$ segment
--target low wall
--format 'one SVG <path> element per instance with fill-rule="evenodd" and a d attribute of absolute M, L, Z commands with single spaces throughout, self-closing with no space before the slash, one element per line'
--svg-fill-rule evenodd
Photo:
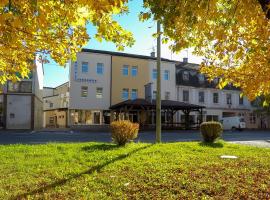
<path fill-rule="evenodd" d="M 105 131 L 110 131 L 110 125 L 73 125 L 69 127 L 71 128 L 69 129 L 76 130 L 92 131 L 98 131 L 96 132 Z"/>

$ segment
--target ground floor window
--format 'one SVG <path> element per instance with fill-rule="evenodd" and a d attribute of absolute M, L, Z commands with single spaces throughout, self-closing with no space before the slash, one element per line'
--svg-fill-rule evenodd
<path fill-rule="evenodd" d="M 49 124 L 52 125 L 54 124 L 54 118 L 56 117 L 50 117 L 49 120 Z"/>
<path fill-rule="evenodd" d="M 90 125 L 101 124 L 102 118 L 102 111 L 84 110 L 71 110 L 71 115 L 70 113 L 71 119 L 71 125 Z"/>
<path fill-rule="evenodd" d="M 250 113 L 249 118 L 250 124 L 256 124 L 256 115 L 254 113 Z"/>
<path fill-rule="evenodd" d="M 189 115 L 189 122 L 190 124 L 194 124 L 195 122 L 195 115 Z M 181 115 L 181 123 L 185 123 L 185 115 Z"/>
<path fill-rule="evenodd" d="M 206 117 L 206 121 L 219 121 L 219 119 L 218 115 L 207 115 Z"/>

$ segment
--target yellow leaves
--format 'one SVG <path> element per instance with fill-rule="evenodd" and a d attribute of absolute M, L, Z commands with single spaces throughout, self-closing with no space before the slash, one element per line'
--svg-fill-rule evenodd
<path fill-rule="evenodd" d="M 151 15 L 151 13 L 149 12 L 141 12 L 139 16 L 139 20 L 141 21 L 145 21 L 149 19 L 150 19 Z"/>
<path fill-rule="evenodd" d="M 219 89 L 223 89 L 227 84 L 228 86 L 228 82 L 223 80 L 220 80 L 220 81 L 218 85 Z"/>
<path fill-rule="evenodd" d="M 34 55 L 38 52 L 42 54 L 50 54 L 53 59 L 61 65 L 64 65 L 68 59 L 74 59 L 77 53 L 88 41 L 90 37 L 87 33 L 86 24 L 91 23 L 97 27 L 97 37 L 99 40 L 103 39 L 114 42 L 119 49 L 123 49 L 126 46 L 131 46 L 134 42 L 132 34 L 123 29 L 113 18 L 113 14 L 121 14 L 127 11 L 126 4 L 128 0 L 105 1 L 85 0 L 63 1 L 47 0 L 31 1 L 27 0 L 13 1 L 9 8 L 7 9 L 8 0 L 0 0 L 0 10 L 6 11 L 0 14 L 0 73 L 1 71 L 0 81 L 13 80 L 17 80 L 16 72 L 20 72 L 21 76 L 27 76 L 31 67 L 28 60 L 33 61 Z"/>
<path fill-rule="evenodd" d="M 154 19 L 160 19 L 163 26 L 163 36 L 174 42 L 171 49 L 177 51 L 190 47 L 194 47 L 196 54 L 205 58 L 200 72 L 206 73 L 209 78 L 213 80 L 216 77 L 223 77 L 218 87 L 223 88 L 230 82 L 234 85 L 240 87 L 245 95 L 252 99 L 259 95 L 270 94 L 270 64 L 269 60 L 270 56 L 270 45 L 269 41 L 270 35 L 270 20 L 265 17 L 265 13 L 262 10 L 258 0 L 247 0 L 243 1 L 233 0 L 232 1 L 222 0 L 205 1 L 195 0 L 178 1 L 170 0 L 146 0 L 145 5 L 152 13 Z"/>

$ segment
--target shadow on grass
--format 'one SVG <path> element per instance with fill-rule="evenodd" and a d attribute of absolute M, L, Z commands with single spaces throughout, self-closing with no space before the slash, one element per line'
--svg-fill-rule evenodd
<path fill-rule="evenodd" d="M 54 188 L 58 186 L 61 186 L 65 184 L 74 179 L 80 178 L 82 176 L 87 174 L 89 175 L 94 173 L 95 172 L 99 173 L 103 168 L 118 161 L 122 160 L 130 156 L 135 153 L 143 150 L 153 145 L 151 144 L 149 145 L 135 149 L 127 153 L 123 154 L 120 155 L 110 160 L 98 165 L 92 167 L 87 170 L 83 171 L 84 172 L 74 174 L 69 177 L 70 178 L 61 179 L 45 186 L 39 188 L 26 193 L 20 194 L 10 199 L 28 199 L 26 198 L 30 195 L 34 195 L 42 193 Z"/>
<path fill-rule="evenodd" d="M 216 142 L 212 143 L 208 142 L 200 142 L 199 145 L 203 147 L 219 148 L 223 148 L 224 146 L 225 145 L 221 142 Z"/>
<path fill-rule="evenodd" d="M 116 149 L 118 148 L 122 148 L 120 147 L 115 144 L 109 144 L 103 143 L 105 144 L 98 144 L 87 146 L 82 147 L 82 150 L 85 151 L 90 152 L 94 151 L 98 151 L 103 150 L 103 151 Z"/>

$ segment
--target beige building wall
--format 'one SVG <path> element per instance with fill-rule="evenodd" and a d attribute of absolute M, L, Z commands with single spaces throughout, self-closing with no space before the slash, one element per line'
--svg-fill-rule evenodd
<path fill-rule="evenodd" d="M 144 98 L 145 96 L 145 92 L 144 85 L 146 85 L 149 81 L 149 60 L 145 59 L 132 58 L 128 57 L 112 56 L 112 81 L 111 88 L 112 86 L 111 97 L 111 104 L 113 105 L 115 104 L 123 101 L 122 96 L 122 91 L 124 88 L 129 89 L 129 100 L 131 97 L 131 90 L 133 89 L 137 89 L 138 93 L 138 98 Z M 137 66 L 138 68 L 138 72 L 136 77 L 132 77 L 131 74 L 131 70 L 132 66 Z M 124 76 L 122 73 L 122 69 L 124 65 L 128 65 L 129 67 L 129 71 L 128 76 Z"/>
<path fill-rule="evenodd" d="M 66 108 L 68 107 L 69 97 L 69 84 L 68 82 L 66 83 L 61 85 L 53 89 L 54 91 L 52 96 L 45 96 L 43 99 L 44 103 L 43 104 L 43 109 L 44 111 L 48 110 L 52 110 L 62 108 Z M 51 93 L 46 93 L 49 94 Z"/>
<path fill-rule="evenodd" d="M 63 110 L 49 110 L 44 112 L 45 114 L 45 127 L 50 128 L 63 128 L 67 126 L 67 111 Z"/>

